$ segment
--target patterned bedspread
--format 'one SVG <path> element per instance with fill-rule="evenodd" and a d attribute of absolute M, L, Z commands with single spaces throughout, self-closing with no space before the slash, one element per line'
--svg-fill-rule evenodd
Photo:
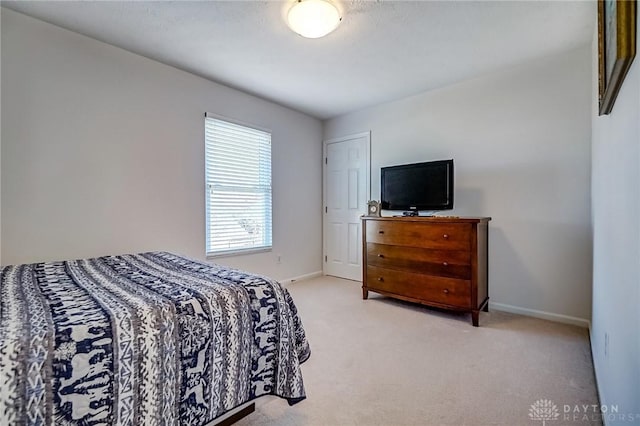
<path fill-rule="evenodd" d="M 92 259 L 10 266 L 1 269 L 0 290 L 0 424 L 29 424 L 92 425 L 96 424 L 145 425 L 167 424 L 202 425 L 243 403 L 262 395 L 271 394 L 285 398 L 292 404 L 306 398 L 299 365 L 310 356 L 309 346 L 294 304 L 287 290 L 272 280 L 219 266 L 195 261 L 164 252 L 151 252 L 134 255 L 111 256 Z"/>

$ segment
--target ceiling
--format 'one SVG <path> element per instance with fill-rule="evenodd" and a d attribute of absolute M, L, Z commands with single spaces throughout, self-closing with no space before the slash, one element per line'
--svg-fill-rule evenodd
<path fill-rule="evenodd" d="M 2 2 L 3 6 L 159 61 L 323 119 L 437 88 L 510 66 L 590 44 L 596 20 L 595 2 L 539 1 L 530 2 L 500 1 L 395 1 L 335 0 L 342 12 L 343 21 L 336 31 L 321 39 L 306 39 L 290 31 L 283 19 L 293 0 L 285 1 L 207 1 L 43 2 Z"/>

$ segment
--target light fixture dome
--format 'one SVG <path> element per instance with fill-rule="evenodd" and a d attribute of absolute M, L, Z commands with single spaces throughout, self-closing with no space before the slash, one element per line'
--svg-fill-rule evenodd
<path fill-rule="evenodd" d="M 339 12 L 335 5 L 326 0 L 298 0 L 290 9 L 287 17 L 289 27 L 295 32 L 306 38 L 317 38 L 322 37 L 330 33 L 337 27 L 341 20 Z"/>

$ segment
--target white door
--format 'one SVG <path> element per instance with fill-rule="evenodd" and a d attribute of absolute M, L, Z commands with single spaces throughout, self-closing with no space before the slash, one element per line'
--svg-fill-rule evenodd
<path fill-rule="evenodd" d="M 323 225 L 324 233 L 324 274 L 358 281 L 362 280 L 362 238 L 360 217 L 367 212 L 367 202 L 370 196 L 370 132 L 324 141 L 324 204 L 325 208 Z"/>

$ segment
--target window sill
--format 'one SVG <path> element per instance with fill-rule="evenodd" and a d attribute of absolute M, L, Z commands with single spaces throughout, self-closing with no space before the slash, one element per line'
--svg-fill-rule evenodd
<path fill-rule="evenodd" d="M 233 250 L 211 253 L 207 253 L 206 256 L 207 259 L 211 259 L 227 257 L 244 255 L 260 253 L 267 252 L 271 252 L 273 247 L 269 246 L 270 247 L 264 247 L 247 249 Z"/>

